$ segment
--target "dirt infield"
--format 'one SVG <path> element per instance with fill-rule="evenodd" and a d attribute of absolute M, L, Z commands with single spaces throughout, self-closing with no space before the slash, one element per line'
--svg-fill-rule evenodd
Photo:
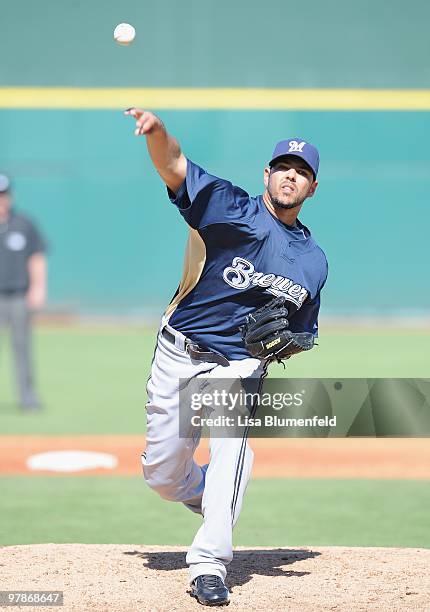
<path fill-rule="evenodd" d="M 430 550 L 405 549 L 322 547 L 294 549 L 238 549 L 229 570 L 227 583 L 231 592 L 230 610 L 303 610 L 320 612 L 328 610 L 350 611 L 373 610 L 430 610 L 430 585 L 428 569 L 430 565 Z M 187 571 L 185 563 L 185 549 L 178 547 L 145 547 L 138 545 L 119 545 L 46 544 L 0 548 L 1 590 L 59 590 L 64 592 L 64 611 L 81 611 L 85 610 L 113 612 L 174 611 L 198 611 L 203 609 L 187 592 Z M 41 608 L 25 607 L 30 612 Z"/>
<path fill-rule="evenodd" d="M 250 443 L 256 453 L 252 477 L 327 478 L 399 478 L 430 479 L 430 445 L 428 439 L 394 439 L 348 438 L 344 439 L 251 439 Z M 73 473 L 82 474 L 141 475 L 140 456 L 146 441 L 140 436 L 0 436 L 0 475 L 40 473 L 50 474 L 54 472 L 30 472 L 26 461 L 36 454 L 52 451 L 78 450 L 108 453 L 116 457 L 118 462 L 114 469 L 93 469 Z M 208 440 L 203 440 L 196 453 L 196 459 L 200 464 L 208 461 Z"/>
<path fill-rule="evenodd" d="M 307 548 L 237 548 L 233 562 L 229 567 L 227 583 L 231 592 L 230 610 L 284 610 L 319 612 L 330 610 L 354 612 L 371 610 L 394 611 L 409 610 L 430 611 L 430 549 L 319 547 Z M 204 609 L 187 593 L 187 570 L 185 562 L 185 548 L 168 546 L 57 544 L 40 544 L 0 547 L 0 590 L 64 590 L 64 611 L 132 612 L 197 611 Z M 325 478 L 430 478 L 430 446 L 427 439 L 273 439 L 250 441 L 256 453 L 253 477 Z M 29 457 L 49 451 L 90 451 L 113 454 L 119 461 L 114 469 L 94 469 L 72 474 L 141 474 L 139 458 L 145 442 L 140 436 L 78 436 L 74 437 L 24 436 L 0 436 L 0 474 L 48 474 L 54 472 L 31 472 L 26 464 Z M 201 463 L 208 459 L 207 439 L 199 449 L 196 458 Z M 35 612 L 41 607 L 25 607 Z"/>

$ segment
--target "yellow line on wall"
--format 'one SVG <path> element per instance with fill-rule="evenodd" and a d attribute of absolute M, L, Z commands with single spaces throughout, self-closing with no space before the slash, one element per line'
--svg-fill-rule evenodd
<path fill-rule="evenodd" d="M 355 111 L 430 111 L 430 90 L 380 90 L 358 89 L 280 89 L 190 88 L 6 88 L 0 88 L 0 108 L 19 109 L 31 108 L 56 109 L 116 109 L 137 106 L 153 109 L 247 110 Z"/>

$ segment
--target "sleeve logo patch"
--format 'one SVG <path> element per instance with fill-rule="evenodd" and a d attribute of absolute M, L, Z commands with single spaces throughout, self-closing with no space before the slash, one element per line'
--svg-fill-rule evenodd
<path fill-rule="evenodd" d="M 22 251 L 26 246 L 27 242 L 26 238 L 22 233 L 18 232 L 10 232 L 7 236 L 5 241 L 8 249 L 12 251 Z"/>

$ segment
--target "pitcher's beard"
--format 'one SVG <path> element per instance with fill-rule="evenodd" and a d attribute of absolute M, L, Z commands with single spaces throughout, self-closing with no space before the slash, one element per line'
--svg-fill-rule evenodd
<path fill-rule="evenodd" d="M 301 202 L 295 202 L 290 204 L 286 204 L 282 202 L 276 197 L 271 194 L 269 190 L 268 192 L 268 196 L 269 194 L 270 201 L 275 208 L 283 210 L 290 210 L 295 208 L 301 205 L 303 203 Z"/>

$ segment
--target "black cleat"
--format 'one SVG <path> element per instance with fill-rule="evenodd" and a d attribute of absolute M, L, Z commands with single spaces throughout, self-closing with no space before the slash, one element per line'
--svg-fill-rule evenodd
<path fill-rule="evenodd" d="M 195 597 L 200 604 L 210 606 L 220 606 L 229 604 L 229 592 L 223 581 L 219 576 L 207 574 L 198 576 L 192 583 L 192 587 L 191 596 Z"/>

